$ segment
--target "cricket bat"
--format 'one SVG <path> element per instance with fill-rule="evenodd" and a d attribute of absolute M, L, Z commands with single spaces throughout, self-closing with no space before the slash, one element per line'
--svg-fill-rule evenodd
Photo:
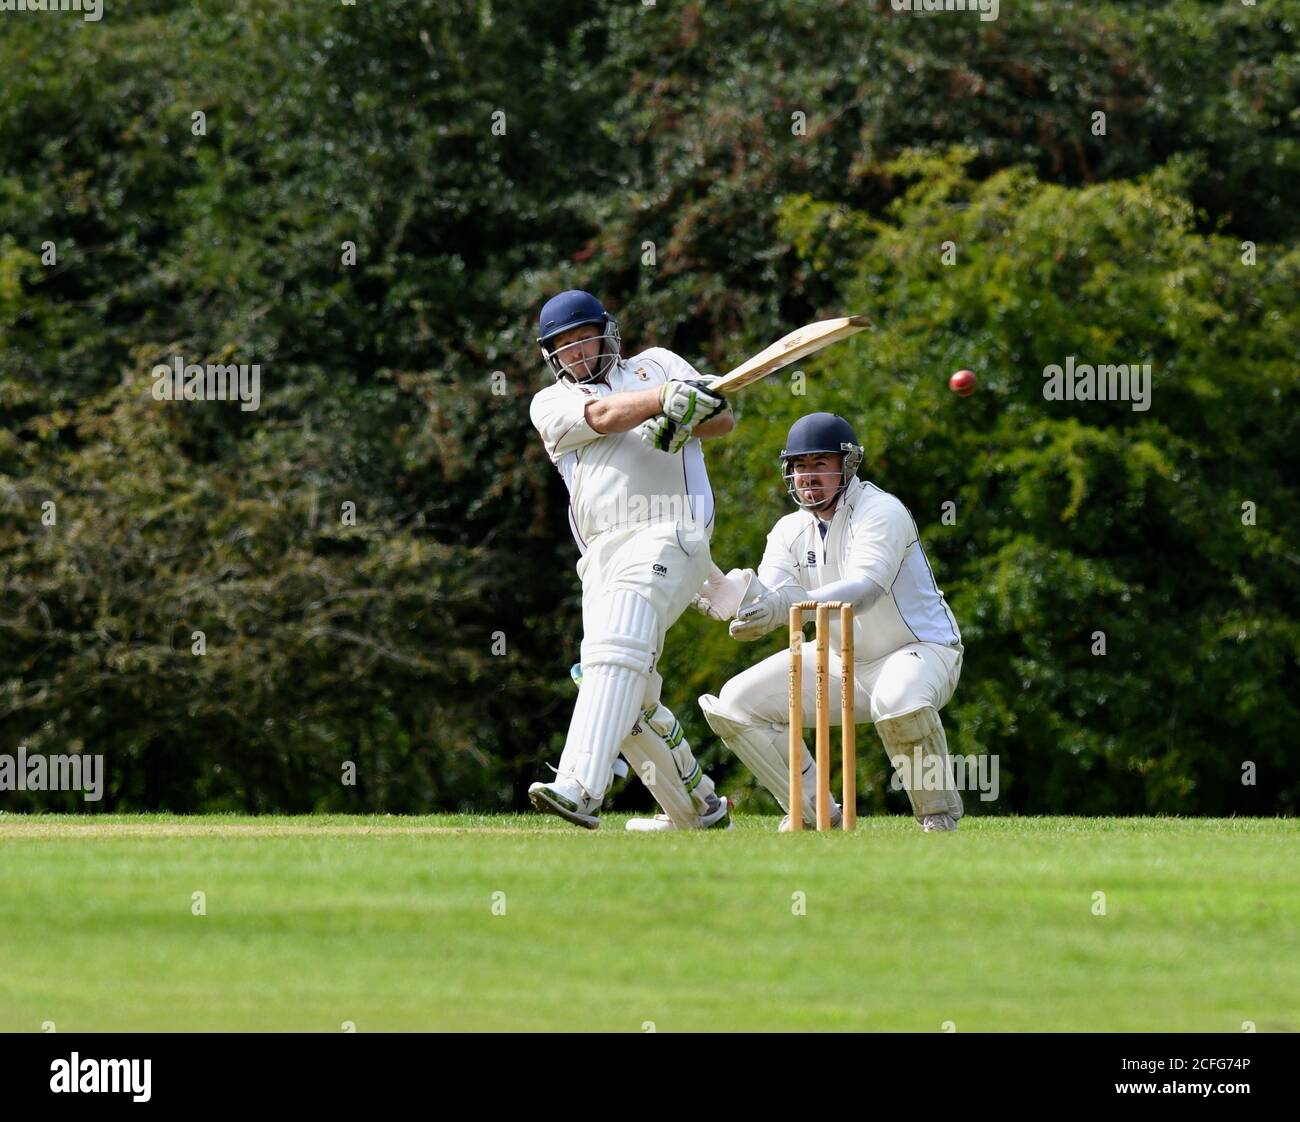
<path fill-rule="evenodd" d="M 726 393 L 742 388 L 796 361 L 872 326 L 866 315 L 854 315 L 815 322 L 804 326 L 788 334 L 732 370 L 714 379 L 710 388 Z"/>

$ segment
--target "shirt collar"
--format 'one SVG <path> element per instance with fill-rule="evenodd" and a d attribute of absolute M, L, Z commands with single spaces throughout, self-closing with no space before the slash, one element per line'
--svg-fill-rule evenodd
<path fill-rule="evenodd" d="M 845 489 L 830 520 L 823 520 L 810 510 L 806 512 L 816 525 L 819 531 L 820 537 L 824 541 L 830 529 L 845 510 L 857 496 L 863 486 L 862 479 L 854 477 Z"/>

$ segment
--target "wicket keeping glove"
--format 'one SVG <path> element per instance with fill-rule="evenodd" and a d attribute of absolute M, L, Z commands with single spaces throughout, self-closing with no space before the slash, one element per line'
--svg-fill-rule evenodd
<path fill-rule="evenodd" d="M 715 565 L 711 565 L 710 574 L 693 599 L 692 606 L 702 614 L 714 620 L 725 621 L 732 619 L 742 603 L 749 586 L 755 578 L 754 570 L 736 568 L 725 574 Z"/>
<path fill-rule="evenodd" d="M 755 577 L 747 590 L 740 609 L 729 626 L 729 634 L 740 642 L 757 640 L 788 620 L 791 607 L 807 597 L 807 592 L 799 584 L 787 583 L 775 589 L 769 589 Z"/>
<path fill-rule="evenodd" d="M 662 414 L 643 422 L 637 428 L 643 442 L 651 447 L 669 453 L 679 452 L 692 435 L 689 427 L 681 425 Z"/>
<path fill-rule="evenodd" d="M 708 381 L 701 379 L 672 380 L 664 384 L 660 391 L 660 397 L 663 415 L 690 430 L 728 408 L 725 397 L 710 390 Z"/>

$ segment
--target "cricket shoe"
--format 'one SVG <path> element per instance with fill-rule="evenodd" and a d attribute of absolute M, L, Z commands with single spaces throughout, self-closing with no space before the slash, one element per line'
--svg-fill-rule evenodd
<path fill-rule="evenodd" d="M 958 827 L 958 820 L 946 813 L 924 815 L 921 824 L 924 832 L 956 831 Z"/>
<path fill-rule="evenodd" d="M 734 829 L 734 824 L 730 817 L 730 812 L 733 807 L 731 800 L 714 794 L 709 796 L 707 811 L 699 817 L 698 829 Z M 668 815 L 660 813 L 651 818 L 634 818 L 629 820 L 626 826 L 627 830 L 640 832 L 669 830 L 678 829 Z"/>
<path fill-rule="evenodd" d="M 531 785 L 528 792 L 530 802 L 539 811 L 556 815 L 574 824 L 593 830 L 599 827 L 600 800 L 591 799 L 576 782 L 558 780 L 548 783 L 537 782 Z"/>
<path fill-rule="evenodd" d="M 834 829 L 840 827 L 842 823 L 842 809 L 836 804 L 832 809 L 830 817 L 830 827 Z M 786 814 L 782 819 L 778 827 L 778 832 L 790 832 L 790 815 Z M 804 827 L 810 830 L 815 829 L 816 823 L 805 820 Z"/>

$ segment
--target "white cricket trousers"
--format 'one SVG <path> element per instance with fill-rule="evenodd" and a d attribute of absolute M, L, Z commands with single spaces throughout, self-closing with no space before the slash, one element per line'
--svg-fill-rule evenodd
<path fill-rule="evenodd" d="M 939 711 L 953 695 L 960 676 L 963 648 L 923 642 L 910 644 L 873 661 L 856 661 L 854 667 L 854 714 L 858 724 L 900 716 L 929 706 Z M 779 726 L 782 731 L 788 730 L 788 676 L 790 657 L 788 649 L 782 649 L 727 681 L 718 698 L 728 715 L 742 723 Z M 813 729 L 816 718 L 815 643 L 806 641 L 803 646 L 803 717 L 805 730 Z M 841 667 L 838 650 L 830 650 L 828 691 L 831 725 L 840 725 Z"/>
<path fill-rule="evenodd" d="M 601 635 L 609 626 L 610 603 L 618 592 L 633 593 L 649 602 L 657 622 L 653 659 L 640 709 L 652 708 L 659 702 L 663 684 L 657 669 L 668 631 L 685 610 L 708 575 L 711 559 L 707 535 L 700 529 L 678 523 L 664 522 L 607 531 L 592 540 L 576 568 L 582 583 L 583 636 Z"/>

